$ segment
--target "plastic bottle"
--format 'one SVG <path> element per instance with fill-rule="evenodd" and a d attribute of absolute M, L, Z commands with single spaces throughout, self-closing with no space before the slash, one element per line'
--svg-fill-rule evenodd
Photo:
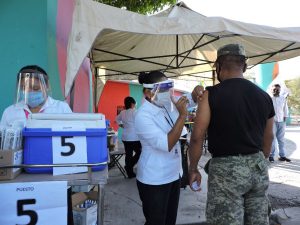
<path fill-rule="evenodd" d="M 198 185 L 197 181 L 194 181 L 192 184 L 192 189 L 195 191 L 199 191 L 201 189 L 201 185 Z"/>

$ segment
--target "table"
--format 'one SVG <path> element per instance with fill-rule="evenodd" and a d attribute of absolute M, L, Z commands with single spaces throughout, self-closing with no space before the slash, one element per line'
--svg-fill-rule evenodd
<path fill-rule="evenodd" d="M 108 171 L 107 167 L 102 171 L 98 171 L 92 172 L 90 167 L 89 167 L 89 171 L 86 173 L 75 174 L 63 175 L 54 176 L 51 174 L 34 174 L 22 173 L 17 177 L 13 180 L 0 181 L 0 185 L 4 183 L 17 183 L 28 182 L 51 181 L 67 181 L 69 186 L 78 185 L 98 185 L 98 204 L 97 225 L 104 225 L 104 186 L 107 182 L 108 175 Z M 18 166 L 0 166 L 0 168 L 25 167 L 29 165 L 20 165 Z M 84 164 L 90 166 L 98 165 L 99 164 Z M 79 163 L 75 166 L 80 165 Z M 49 165 L 46 166 L 49 167 Z"/>
<path fill-rule="evenodd" d="M 113 151 L 109 151 L 110 158 L 111 160 L 109 164 L 108 165 L 109 169 L 116 165 L 124 177 L 125 178 L 127 178 L 127 174 L 125 169 L 124 168 L 120 163 L 119 161 L 125 154 L 125 152 L 124 145 L 120 143 L 115 148 Z"/>
<path fill-rule="evenodd" d="M 124 178 L 127 178 L 126 171 L 120 163 L 119 161 L 123 156 L 125 153 L 124 149 L 122 152 L 122 150 L 118 150 L 116 151 L 112 151 L 110 152 L 111 162 L 109 164 L 109 168 L 111 168 L 116 165 L 121 173 L 123 174 Z"/>

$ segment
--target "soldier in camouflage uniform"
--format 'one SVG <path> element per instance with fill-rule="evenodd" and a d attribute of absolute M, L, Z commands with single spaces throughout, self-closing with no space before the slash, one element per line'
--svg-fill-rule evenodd
<path fill-rule="evenodd" d="M 208 149 L 212 155 L 208 168 L 208 189 L 206 215 L 208 223 L 214 225 L 268 225 L 268 200 L 266 194 L 269 182 L 268 173 L 268 157 L 271 150 L 273 135 L 272 131 L 274 112 L 272 101 L 268 94 L 249 81 L 243 78 L 243 73 L 246 69 L 246 55 L 243 46 L 236 44 L 229 44 L 220 48 L 217 53 L 216 70 L 220 83 L 212 87 L 208 87 L 198 105 L 190 146 L 190 159 L 189 178 L 191 188 L 195 187 L 195 181 L 199 186 L 201 182 L 201 175 L 198 170 L 197 166 L 201 156 L 203 143 L 206 131 L 208 135 Z"/>

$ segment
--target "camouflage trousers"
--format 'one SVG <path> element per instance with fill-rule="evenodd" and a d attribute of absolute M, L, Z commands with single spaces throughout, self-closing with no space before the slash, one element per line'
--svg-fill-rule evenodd
<path fill-rule="evenodd" d="M 269 184 L 268 169 L 268 163 L 261 152 L 249 155 L 246 155 L 212 158 L 209 165 L 207 201 L 206 214 L 207 222 L 212 225 L 268 225 L 268 206 L 269 202 L 266 193 Z"/>

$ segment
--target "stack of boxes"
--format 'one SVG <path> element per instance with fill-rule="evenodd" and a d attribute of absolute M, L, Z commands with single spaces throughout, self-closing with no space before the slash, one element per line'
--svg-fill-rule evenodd
<path fill-rule="evenodd" d="M 5 166 L 18 165 L 22 164 L 23 158 L 22 141 L 21 128 L 19 127 L 6 127 L 0 126 L 0 166 Z M 0 171 L 0 180 L 10 180 L 15 178 L 15 177 L 21 173 L 21 169 L 19 168 L 1 168 Z"/>
<path fill-rule="evenodd" d="M 98 193 L 94 191 L 93 191 L 86 193 L 82 192 L 76 193 L 72 195 L 72 199 L 73 215 L 74 225 L 95 225 L 97 222 L 97 210 L 98 210 L 97 206 L 98 196 L 97 198 Z"/>

